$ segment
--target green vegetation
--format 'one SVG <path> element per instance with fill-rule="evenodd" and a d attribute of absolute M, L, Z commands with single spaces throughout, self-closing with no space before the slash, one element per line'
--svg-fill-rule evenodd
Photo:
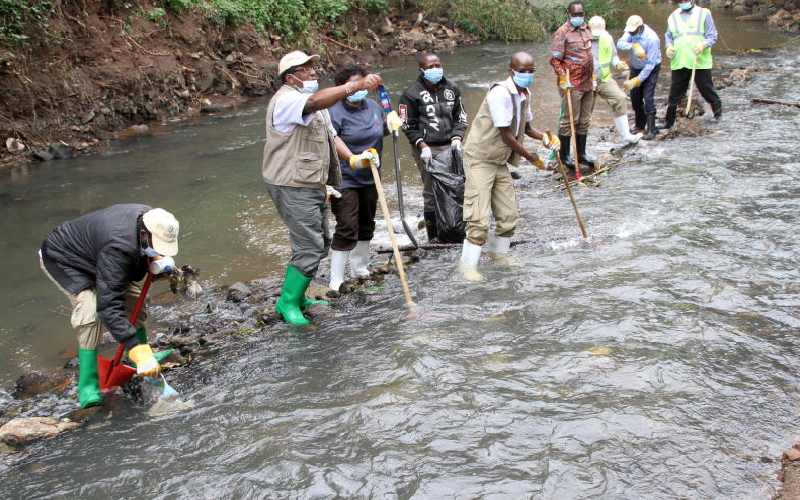
<path fill-rule="evenodd" d="M 391 8 L 407 11 L 421 11 L 430 17 L 445 17 L 451 19 L 455 25 L 481 38 L 508 41 L 542 40 L 565 20 L 564 6 L 533 7 L 525 0 L 154 0 L 139 7 L 139 11 L 152 22 L 165 23 L 169 13 L 179 15 L 189 9 L 200 9 L 209 19 L 224 25 L 251 23 L 258 29 L 277 34 L 289 40 L 297 39 L 316 27 L 340 28 L 347 13 L 375 14 L 378 19 Z M 50 0 L 0 0 L 0 43 L 23 43 L 27 38 L 26 34 L 46 27 L 52 11 Z M 616 8 L 612 4 L 612 0 L 587 0 L 585 4 L 588 15 L 604 15 L 610 27 L 614 26 Z M 137 0 L 128 0 L 127 7 L 139 5 Z"/>
<path fill-rule="evenodd" d="M 565 5 L 552 5 L 537 9 L 524 0 L 420 0 L 419 4 L 431 15 L 444 16 L 449 18 L 460 28 L 485 40 L 491 39 L 511 42 L 543 40 L 566 20 Z M 611 0 L 584 0 L 587 16 L 599 15 L 605 18 L 609 27 L 613 27 L 620 22 L 616 18 L 617 9 L 612 5 Z"/>
<path fill-rule="evenodd" d="M 0 0 L 0 43 L 19 44 L 26 41 L 29 37 L 25 34 L 29 26 L 41 29 L 46 29 L 52 7 L 49 1 L 29 0 Z"/>

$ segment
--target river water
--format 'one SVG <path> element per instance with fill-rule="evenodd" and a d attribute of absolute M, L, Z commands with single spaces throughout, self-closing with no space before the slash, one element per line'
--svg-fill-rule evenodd
<path fill-rule="evenodd" d="M 516 267 L 481 263 L 487 281 L 476 285 L 453 278 L 459 249 L 428 253 L 409 271 L 420 319 L 407 320 L 398 282 L 389 276 L 384 287 L 322 314 L 315 330 L 296 333 L 283 325 L 242 339 L 230 352 L 192 365 L 202 384 L 174 384 L 194 408 L 157 419 L 135 405 L 102 422 L 65 435 L 15 465 L 0 470 L 5 498 L 225 497 L 610 498 L 765 498 L 773 491 L 779 453 L 792 439 L 797 421 L 800 306 L 798 275 L 798 113 L 791 109 L 749 105 L 752 96 L 800 100 L 792 70 L 800 62 L 795 50 L 762 55 L 720 56 L 718 62 L 771 68 L 746 86 L 722 91 L 726 117 L 707 136 L 643 144 L 597 188 L 581 188 L 576 193 L 592 238 L 581 243 L 568 202 L 547 175 L 522 168 L 519 195 L 523 221 L 515 239 L 531 241 L 515 248 Z M 174 127 L 149 137 L 118 144 L 105 155 L 20 168 L 5 174 L 0 187 L 3 283 L 0 380 L 6 386 L 24 370 L 57 367 L 74 347 L 63 300 L 37 269 L 34 250 L 52 226 L 83 212 L 117 202 L 139 201 L 171 209 L 182 222 L 181 260 L 198 266 L 211 284 L 279 274 L 288 255 L 287 238 L 264 191 L 259 174 L 264 108 L 264 104 Z M 468 111 L 473 117 L 487 84 L 504 76 L 508 55 L 519 47 L 490 44 L 463 49 L 444 58 L 448 75 L 465 89 Z M 534 103 L 537 126 L 554 128 L 558 109 L 544 45 L 532 45 L 538 68 Z M 783 40 L 779 35 L 763 36 L 762 28 L 717 15 L 723 39 L 730 49 L 771 46 Z M 383 74 L 395 94 L 415 77 L 412 59 L 393 60 Z M 419 183 L 404 140 L 401 149 L 409 212 L 419 212 Z M 659 29 L 667 11 L 659 5 L 646 11 Z M 607 126 L 612 121 L 604 105 L 597 109 L 596 123 Z"/>

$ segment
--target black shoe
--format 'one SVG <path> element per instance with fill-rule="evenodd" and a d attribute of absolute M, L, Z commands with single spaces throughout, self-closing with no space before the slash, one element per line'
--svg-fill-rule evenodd
<path fill-rule="evenodd" d="M 571 136 L 559 135 L 560 147 L 560 157 L 562 162 L 566 168 L 573 170 L 575 169 L 574 163 L 571 158 L 569 153 L 570 149 L 571 140 Z"/>
<path fill-rule="evenodd" d="M 655 114 L 651 114 L 647 116 L 647 130 L 646 134 L 642 137 L 644 141 L 645 140 L 651 140 L 655 139 L 656 135 L 658 134 L 658 130 L 655 123 L 656 119 Z"/>
<path fill-rule="evenodd" d="M 426 231 L 429 243 L 433 242 L 437 239 L 438 235 L 436 224 L 435 212 L 424 212 L 424 218 Z"/>
<path fill-rule="evenodd" d="M 579 159 L 581 166 L 586 166 L 590 168 L 595 168 L 595 162 L 587 158 L 586 150 L 587 136 L 585 135 L 576 135 L 576 139 Z"/>
<path fill-rule="evenodd" d="M 674 125 L 676 119 L 677 111 L 677 106 L 669 105 L 667 108 L 666 114 L 665 123 L 663 128 L 667 129 L 671 129 Z"/>
<path fill-rule="evenodd" d="M 635 132 L 641 132 L 645 131 L 646 127 L 646 122 L 648 116 L 643 113 L 635 113 Z"/>

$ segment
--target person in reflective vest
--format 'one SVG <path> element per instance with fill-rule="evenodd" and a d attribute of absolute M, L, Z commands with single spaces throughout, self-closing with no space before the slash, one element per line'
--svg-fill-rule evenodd
<path fill-rule="evenodd" d="M 639 141 L 641 134 L 631 134 L 627 114 L 627 96 L 620 88 L 613 76 L 615 70 L 621 72 L 628 70 L 628 65 L 619 59 L 613 39 L 605 29 L 605 20 L 599 16 L 594 16 L 589 21 L 589 25 L 593 38 L 594 73 L 596 78 L 596 95 L 604 99 L 613 112 L 615 126 L 624 145 L 633 144 Z"/>
<path fill-rule="evenodd" d="M 679 7 L 668 17 L 668 28 L 665 34 L 666 54 L 671 61 L 671 82 L 665 128 L 670 128 L 674 125 L 679 101 L 685 94 L 690 83 L 692 70 L 695 69 L 695 83 L 701 95 L 711 106 L 715 119 L 720 120 L 722 113 L 722 104 L 713 84 L 711 73 L 713 62 L 711 49 L 717 40 L 717 31 L 711 14 L 708 9 L 695 5 L 693 0 L 680 0 Z"/>

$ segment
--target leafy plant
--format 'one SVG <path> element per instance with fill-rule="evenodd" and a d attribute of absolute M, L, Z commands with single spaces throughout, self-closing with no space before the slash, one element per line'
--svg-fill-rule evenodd
<path fill-rule="evenodd" d="M 0 42 L 15 44 L 22 43 L 28 39 L 26 33 L 30 26 L 35 26 L 41 29 L 46 29 L 53 6 L 46 0 L 0 0 Z"/>

